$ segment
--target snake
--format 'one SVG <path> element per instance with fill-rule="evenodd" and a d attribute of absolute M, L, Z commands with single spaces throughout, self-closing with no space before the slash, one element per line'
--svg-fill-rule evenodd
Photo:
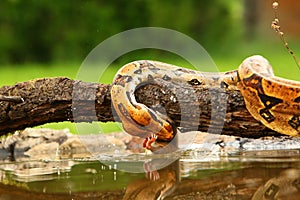
<path fill-rule="evenodd" d="M 170 142 L 175 136 L 178 131 L 171 119 L 155 111 L 143 104 L 138 103 L 134 95 L 135 91 L 140 85 L 158 80 L 162 80 L 171 82 L 184 82 L 191 85 L 201 85 L 204 87 L 214 87 L 237 88 L 243 96 L 246 107 L 249 113 L 258 121 L 267 127 L 282 134 L 293 136 L 300 136 L 300 82 L 275 76 L 272 68 L 267 59 L 260 55 L 254 55 L 243 60 L 238 69 L 221 73 L 213 72 L 203 72 L 180 67 L 158 61 L 146 60 L 133 61 L 123 66 L 115 75 L 111 89 L 111 94 L 112 104 L 116 112 L 122 123 L 123 129 L 128 133 L 132 135 L 146 138 L 143 144 L 144 148 L 151 149 L 154 141 L 161 141 Z"/>

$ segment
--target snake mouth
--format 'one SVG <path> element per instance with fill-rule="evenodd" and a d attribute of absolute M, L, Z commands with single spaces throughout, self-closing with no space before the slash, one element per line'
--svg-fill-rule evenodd
<path fill-rule="evenodd" d="M 177 150 L 178 150 L 178 130 L 174 123 L 171 119 L 167 119 L 167 122 L 171 125 L 173 132 L 172 136 L 171 138 L 166 140 L 167 139 L 161 139 L 158 137 L 156 141 L 155 141 L 151 147 L 151 151 L 154 153 L 172 153 Z"/>

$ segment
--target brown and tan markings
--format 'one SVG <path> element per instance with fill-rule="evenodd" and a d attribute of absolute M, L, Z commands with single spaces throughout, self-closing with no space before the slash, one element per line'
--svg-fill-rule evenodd
<path fill-rule="evenodd" d="M 300 130 L 300 82 L 285 79 L 274 76 L 272 68 L 266 59 L 261 56 L 251 56 L 243 61 L 238 70 L 222 73 L 212 73 L 195 71 L 156 61 L 138 61 L 130 63 L 121 68 L 115 77 L 111 92 L 113 106 L 122 122 L 124 128 L 128 133 L 145 138 L 154 137 L 161 141 L 171 141 L 174 137 L 177 131 L 170 119 L 168 119 L 160 114 L 153 111 L 144 105 L 136 102 L 134 95 L 135 88 L 143 83 L 160 79 L 171 82 L 184 82 L 190 85 L 201 85 L 205 87 L 219 87 L 223 88 L 236 87 L 240 90 L 244 98 L 246 106 L 251 115 L 266 126 L 280 133 L 295 136 L 299 136 Z"/>

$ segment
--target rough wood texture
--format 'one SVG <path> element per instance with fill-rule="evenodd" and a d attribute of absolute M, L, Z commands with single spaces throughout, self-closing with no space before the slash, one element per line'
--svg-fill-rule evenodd
<path fill-rule="evenodd" d="M 5 86 L 0 89 L 0 136 L 10 132 L 51 122 L 72 121 L 79 122 L 106 121 L 118 121 L 117 117 L 114 117 L 111 105 L 110 90 L 111 86 L 97 83 L 88 83 L 62 77 L 58 78 L 52 78 L 38 79 L 20 83 L 13 86 Z M 267 128 L 253 118 L 246 110 L 242 96 L 238 90 L 230 90 L 226 91 L 218 88 L 204 88 L 200 86 L 187 87 L 180 85 L 165 83 L 164 86 L 152 84 L 139 87 L 136 92 L 136 97 L 138 101 L 161 112 L 166 112 L 170 118 L 174 120 L 176 124 L 181 126 L 183 131 L 193 130 L 197 129 L 203 131 L 207 131 L 231 135 L 235 135 L 245 137 L 256 137 L 279 134 Z M 24 101 L 17 101 L 19 96 Z M 13 96 L 13 101 L 8 99 Z M 214 114 L 211 114 L 212 109 Z"/>

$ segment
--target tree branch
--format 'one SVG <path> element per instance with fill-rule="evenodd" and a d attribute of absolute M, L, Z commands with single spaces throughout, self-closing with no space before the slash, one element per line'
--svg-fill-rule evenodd
<path fill-rule="evenodd" d="M 0 136 L 10 132 L 51 122 L 71 121 L 72 122 L 85 122 L 100 121 L 104 122 L 113 121 L 120 121 L 117 117 L 114 118 L 111 102 L 110 91 L 111 85 L 107 85 L 96 83 L 90 83 L 68 79 L 63 77 L 51 78 L 38 79 L 20 83 L 12 86 L 5 86 L 0 89 Z M 174 84 L 164 83 L 165 87 L 155 84 L 140 86 L 136 91 L 136 97 L 137 101 L 145 104 L 150 107 L 161 112 L 166 112 L 168 115 L 176 124 L 181 126 L 183 131 L 188 131 L 195 128 L 202 131 L 219 132 L 222 130 L 222 134 L 233 135 L 245 137 L 257 137 L 269 135 L 279 135 L 279 134 L 267 128 L 253 118 L 246 109 L 242 96 L 238 90 L 230 90 L 226 91 L 216 88 L 204 88 L 200 86 L 187 87 L 179 84 Z M 198 109 L 190 109 L 194 107 Z"/>

